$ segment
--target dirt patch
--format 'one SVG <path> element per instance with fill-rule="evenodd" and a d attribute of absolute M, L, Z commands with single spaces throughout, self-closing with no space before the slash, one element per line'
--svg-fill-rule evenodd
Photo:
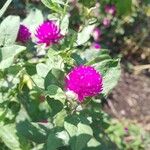
<path fill-rule="evenodd" d="M 136 120 L 139 122 L 150 125 L 150 79 L 148 76 L 142 75 L 137 75 L 131 74 L 123 70 L 122 69 L 122 73 L 121 78 L 117 86 L 113 91 L 111 95 L 108 97 L 108 101 L 111 101 L 112 104 L 114 109 L 121 117 L 130 119 L 135 120 Z M 110 108 L 107 104 L 104 106 L 104 110 L 110 114 L 110 115 L 115 116 L 115 113 Z"/>

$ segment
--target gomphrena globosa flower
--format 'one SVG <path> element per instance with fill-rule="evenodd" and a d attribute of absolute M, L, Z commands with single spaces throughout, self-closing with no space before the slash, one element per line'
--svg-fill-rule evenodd
<path fill-rule="evenodd" d="M 100 37 L 102 34 L 101 30 L 97 27 L 95 28 L 94 28 L 93 32 L 90 34 L 92 35 L 94 40 L 97 41 L 99 41 Z"/>
<path fill-rule="evenodd" d="M 103 22 L 103 26 L 107 28 L 108 27 L 111 25 L 111 20 L 107 18 L 104 18 L 102 24 Z"/>
<path fill-rule="evenodd" d="M 85 97 L 90 97 L 95 96 L 100 93 L 101 93 L 102 89 L 102 77 L 100 73 L 96 71 L 93 67 L 89 66 L 85 66 L 81 65 L 82 66 L 75 67 L 67 76 L 65 80 L 66 86 L 66 90 L 68 91 L 72 91 L 76 94 L 78 95 L 78 99 L 80 102 L 84 101 Z"/>
<path fill-rule="evenodd" d="M 42 44 L 46 44 L 46 46 L 50 46 L 50 45 L 58 43 L 60 39 L 62 39 L 63 36 L 62 36 L 60 32 L 60 28 L 58 27 L 54 21 L 46 20 L 48 21 L 46 21 L 43 23 L 37 28 L 35 36 L 36 36 L 38 40 L 37 43 Z"/>
<path fill-rule="evenodd" d="M 25 43 L 31 38 L 31 34 L 29 30 L 26 26 L 22 25 L 20 25 L 19 31 L 17 36 L 17 40 L 18 42 Z"/>
<path fill-rule="evenodd" d="M 97 42 L 93 42 L 91 45 L 91 48 L 96 50 L 100 50 L 101 49 L 101 45 Z"/>
<path fill-rule="evenodd" d="M 115 5 L 109 5 L 109 4 L 105 6 L 105 12 L 112 15 L 115 15 L 116 11 L 116 9 Z"/>

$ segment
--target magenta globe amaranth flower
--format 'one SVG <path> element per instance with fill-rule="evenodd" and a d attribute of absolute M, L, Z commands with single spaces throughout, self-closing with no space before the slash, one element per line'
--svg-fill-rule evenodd
<path fill-rule="evenodd" d="M 124 128 L 125 132 L 128 132 L 128 128 L 126 127 Z"/>
<path fill-rule="evenodd" d="M 116 9 L 115 5 L 109 5 L 109 4 L 104 7 L 106 8 L 104 8 L 106 13 L 113 15 L 115 15 L 116 11 Z"/>
<path fill-rule="evenodd" d="M 63 36 L 62 36 L 60 32 L 60 28 L 58 27 L 54 21 L 48 21 L 50 20 L 46 21 L 40 25 L 36 31 L 35 37 L 36 36 L 38 40 L 37 43 L 42 44 L 46 44 L 46 46 L 50 46 L 50 45 L 58 43 L 60 39 L 62 39 Z"/>
<path fill-rule="evenodd" d="M 91 48 L 98 50 L 101 49 L 101 45 L 97 42 L 93 42 L 91 45 Z"/>
<path fill-rule="evenodd" d="M 22 25 L 20 25 L 17 37 L 17 41 L 22 43 L 26 43 L 31 37 L 31 34 L 29 30 L 26 26 Z"/>
<path fill-rule="evenodd" d="M 111 20 L 107 18 L 104 18 L 102 24 L 103 22 L 103 24 L 106 28 L 110 26 L 111 22 Z"/>
<path fill-rule="evenodd" d="M 96 29 L 95 27 L 92 33 L 93 38 L 95 41 L 99 41 L 100 37 L 102 34 L 101 30 L 100 29 L 96 27 Z"/>
<path fill-rule="evenodd" d="M 65 82 L 66 84 L 66 90 L 68 91 L 72 91 L 76 94 L 78 95 L 78 99 L 80 102 L 84 101 L 85 97 L 88 97 L 95 96 L 100 93 L 101 93 L 102 89 L 102 77 L 100 73 L 96 71 L 93 67 L 89 66 L 82 66 L 84 65 L 76 67 L 67 75 Z"/>

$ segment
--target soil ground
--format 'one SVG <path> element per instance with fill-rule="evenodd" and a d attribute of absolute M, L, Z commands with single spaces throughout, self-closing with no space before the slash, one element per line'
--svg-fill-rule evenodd
<path fill-rule="evenodd" d="M 145 125 L 143 126 L 148 130 L 150 131 L 150 78 L 147 76 L 143 74 L 136 75 L 132 73 L 133 74 L 131 74 L 123 69 L 122 72 L 122 74 L 119 82 L 117 86 L 113 91 L 111 95 L 107 98 L 109 102 L 110 100 L 114 110 L 110 109 L 110 105 L 107 105 L 107 103 L 104 107 L 104 110 L 111 115 L 115 117 L 116 117 L 115 111 L 119 117 L 134 120 Z"/>

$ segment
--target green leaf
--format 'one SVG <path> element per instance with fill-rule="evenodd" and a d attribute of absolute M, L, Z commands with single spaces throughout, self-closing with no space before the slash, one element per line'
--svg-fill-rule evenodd
<path fill-rule="evenodd" d="M 54 98 L 47 97 L 47 101 L 51 109 L 51 114 L 50 112 L 51 116 L 52 117 L 56 115 L 56 114 L 60 112 L 63 108 L 63 103 L 61 101 L 53 99 Z"/>
<path fill-rule="evenodd" d="M 45 79 L 44 84 L 46 89 L 47 89 L 49 85 L 53 84 L 58 86 L 61 87 L 62 87 L 63 83 L 62 84 L 64 77 L 64 72 L 58 69 L 56 69 L 52 68 L 54 69 L 50 70 Z"/>
<path fill-rule="evenodd" d="M 56 128 L 57 129 L 53 128 L 55 129 L 51 130 L 47 140 L 46 147 L 47 150 L 56 150 L 61 147 L 67 145 L 69 140 L 69 137 L 66 131 L 64 131 L 60 130 L 60 131 Z"/>
<path fill-rule="evenodd" d="M 44 77 L 42 78 L 46 77 L 46 76 L 50 70 L 52 68 L 50 68 L 46 65 L 44 63 L 40 63 L 36 65 L 37 74 L 41 77 Z"/>
<path fill-rule="evenodd" d="M 92 138 L 93 134 L 93 132 L 90 126 L 89 126 L 85 124 L 80 123 L 77 125 L 77 129 L 76 136 L 72 138 L 71 138 L 70 142 L 72 150 L 81 150 L 87 146 L 88 141 Z"/>
<path fill-rule="evenodd" d="M 83 4 L 83 5 L 87 7 L 91 7 L 95 5 L 94 4 L 96 3 L 96 0 L 91 0 L 93 1 L 89 0 L 79 0 L 79 2 Z"/>
<path fill-rule="evenodd" d="M 7 113 L 5 117 L 5 120 L 9 122 L 9 121 L 13 121 L 16 117 L 17 116 L 20 109 L 20 104 L 14 101 L 10 101 L 6 107 Z"/>
<path fill-rule="evenodd" d="M 37 145 L 30 150 L 44 150 L 44 144 L 35 144 Z M 28 148 L 27 150 L 29 150 Z"/>
<path fill-rule="evenodd" d="M 64 37 L 64 43 L 62 45 L 62 49 L 66 49 L 66 47 L 71 48 L 69 49 L 73 49 L 73 48 L 75 44 L 76 39 L 77 41 L 77 32 L 73 30 L 68 28 L 69 32 L 68 30 L 67 36 Z M 63 54 L 63 56 L 61 55 L 63 58 L 67 57 L 67 55 Z"/>
<path fill-rule="evenodd" d="M 30 118 L 27 113 L 27 112 L 23 106 L 21 106 L 21 108 L 16 118 L 16 123 L 20 122 L 21 121 L 27 120 L 28 119 L 29 121 Z"/>
<path fill-rule="evenodd" d="M 63 104 L 64 102 L 64 101 L 66 98 L 65 94 L 62 89 L 55 85 L 52 85 L 48 86 L 46 94 L 51 98 L 53 98 L 57 100 L 60 100 Z"/>
<path fill-rule="evenodd" d="M 94 51 L 91 49 L 86 49 L 82 54 L 81 52 L 81 57 L 84 59 L 86 59 L 88 65 L 90 65 L 94 63 L 99 62 L 106 59 L 110 59 L 111 57 L 109 55 L 108 50 L 104 49 L 102 49 L 99 51 Z"/>
<path fill-rule="evenodd" d="M 87 65 L 91 65 L 100 72 L 103 77 L 103 89 L 102 94 L 103 92 L 104 96 L 107 96 L 110 91 L 111 93 L 111 91 L 117 84 L 121 74 L 120 60 L 119 58 L 115 59 L 112 59 L 109 54 L 108 51 L 109 50 L 102 50 L 99 52 L 94 52 L 91 54 L 91 53 L 88 49 L 87 53 L 86 50 L 82 55 L 83 58 L 87 59 L 87 61 L 90 60 L 90 61 L 85 64 Z M 88 58 L 90 58 L 90 54 L 91 56 L 91 60 Z"/>
<path fill-rule="evenodd" d="M 87 144 L 89 140 L 93 137 L 93 132 L 92 128 L 87 124 L 83 123 L 81 123 L 82 120 L 83 122 L 87 119 L 85 117 L 76 115 L 72 115 L 68 116 L 65 120 L 64 125 L 65 130 L 69 133 L 70 137 L 70 141 L 69 142 L 71 146 L 71 149 L 74 150 L 81 150 L 86 147 L 87 147 Z"/>
<path fill-rule="evenodd" d="M 32 33 L 33 41 L 35 41 L 35 35 L 34 37 L 35 33 L 35 32 L 38 26 L 42 23 L 43 23 L 44 19 L 43 15 L 41 11 L 42 10 L 36 9 L 31 9 L 31 10 L 28 16 L 23 20 L 22 24 L 23 24 L 29 28 Z"/>
<path fill-rule="evenodd" d="M 81 134 L 87 134 L 92 136 L 93 134 L 92 128 L 88 125 L 81 123 L 80 122 L 77 126 L 78 130 L 77 132 L 77 136 Z"/>
<path fill-rule="evenodd" d="M 63 1 L 59 0 L 60 1 L 56 0 L 41 0 L 42 3 L 47 7 L 53 11 L 58 13 L 63 14 L 64 11 L 60 4 L 65 4 L 63 3 L 59 3 Z"/>
<path fill-rule="evenodd" d="M 31 63 L 27 62 L 25 63 L 25 67 L 27 74 L 29 74 L 31 76 L 36 74 L 36 64 L 35 63 Z"/>
<path fill-rule="evenodd" d="M 69 136 L 67 132 L 63 130 L 64 131 L 57 132 L 56 135 L 58 138 L 62 139 L 63 143 L 63 145 L 68 145 L 69 141 Z"/>
<path fill-rule="evenodd" d="M 50 20 L 59 21 L 61 19 L 59 17 L 61 16 L 57 13 L 52 13 L 50 14 L 46 17 Z"/>
<path fill-rule="evenodd" d="M 50 133 L 48 137 L 47 144 L 47 150 L 58 150 L 56 149 L 60 147 L 63 146 L 62 141 L 62 140 L 56 137 L 55 133 Z"/>
<path fill-rule="evenodd" d="M 0 41 L 0 46 L 7 45 L 5 46 L 9 45 L 14 44 L 14 43 L 16 40 L 20 24 L 20 20 L 19 16 L 9 16 L 5 18 L 0 25 L 0 34 L 1 32 Z"/>
<path fill-rule="evenodd" d="M 119 15 L 126 15 L 130 13 L 131 11 L 132 4 L 132 0 L 118 0 L 116 1 L 117 11 Z"/>
<path fill-rule="evenodd" d="M 71 137 L 75 136 L 77 132 L 77 127 L 75 125 L 65 121 L 64 123 L 64 127 Z"/>
<path fill-rule="evenodd" d="M 51 0 L 54 4 L 54 2 L 61 5 L 66 5 L 64 1 L 66 0 Z"/>
<path fill-rule="evenodd" d="M 4 69 L 7 68 L 13 64 L 13 62 L 14 58 L 12 57 L 10 57 L 0 62 L 0 69 Z"/>
<path fill-rule="evenodd" d="M 52 50 L 51 49 L 48 51 L 48 55 L 49 59 L 47 59 L 46 64 L 48 67 L 50 71 L 52 68 L 59 69 L 63 71 L 64 69 L 64 61 L 62 57 Z"/>
<path fill-rule="evenodd" d="M 8 74 L 17 75 L 20 70 L 22 69 L 20 65 L 14 65 L 10 67 L 7 69 L 7 72 Z"/>
<path fill-rule="evenodd" d="M 54 122 L 55 126 L 58 126 L 63 127 L 64 124 L 64 120 L 67 115 L 67 112 L 64 110 L 60 111 L 60 112 L 55 115 L 57 116 L 54 116 Z"/>
<path fill-rule="evenodd" d="M 7 114 L 7 111 L 9 111 L 5 108 L 1 108 L 0 106 L 0 122 L 4 120 Z"/>
<path fill-rule="evenodd" d="M 18 99 L 23 106 L 26 110 L 26 111 L 30 117 L 33 121 L 38 122 L 44 120 L 45 120 L 49 117 L 50 113 L 50 108 L 46 101 L 43 101 L 41 104 L 40 101 L 40 96 L 43 96 L 40 94 L 44 94 L 40 92 L 38 88 L 37 92 L 36 90 L 30 90 L 30 92 L 27 86 L 24 86 L 22 89 L 22 91 L 18 93 Z"/>
<path fill-rule="evenodd" d="M 25 47 L 23 46 L 16 45 L 12 45 L 10 46 L 4 47 L 0 49 L 1 57 L 2 58 L 0 60 L 4 60 L 10 57 L 14 57 L 15 56 L 24 50 L 25 50 Z"/>
<path fill-rule="evenodd" d="M 44 130 L 44 129 L 43 125 L 41 125 L 37 123 L 32 123 L 26 120 L 24 121 L 22 121 L 17 124 L 17 130 L 18 134 L 19 134 L 28 139 L 37 143 L 44 143 L 47 138 L 47 134 L 46 132 L 48 131 Z"/>
<path fill-rule="evenodd" d="M 12 1 L 13 0 L 7 0 L 2 8 L 1 7 L 0 14 L 0 19 L 2 16 L 5 12 Z"/>
<path fill-rule="evenodd" d="M 33 75 L 32 77 L 33 81 L 37 84 L 36 85 L 42 89 L 44 89 L 44 79 L 36 74 L 37 75 Z"/>
<path fill-rule="evenodd" d="M 13 63 L 14 57 L 26 49 L 24 46 L 14 45 L 10 45 L 12 46 L 8 46 L 6 47 L 0 48 L 0 69 L 4 69 L 10 67 Z"/>
<path fill-rule="evenodd" d="M 104 78 L 103 88 L 104 86 L 103 91 L 102 93 L 105 95 L 107 95 L 110 91 L 111 93 L 111 91 L 117 84 L 121 74 L 120 61 L 118 60 L 114 60 L 113 62 L 109 62 L 111 63 L 110 66 L 109 70 L 107 70 L 107 72 L 104 77 Z"/>
<path fill-rule="evenodd" d="M 61 32 L 62 35 L 66 35 L 68 31 L 69 23 L 69 15 L 68 14 L 66 15 L 62 18 L 60 26 Z"/>
<path fill-rule="evenodd" d="M 91 33 L 93 30 L 95 26 L 96 25 L 89 25 L 85 27 L 84 27 L 82 31 L 79 33 L 78 34 L 77 40 L 75 44 L 75 46 L 78 46 L 83 44 L 87 42 L 90 38 Z"/>
<path fill-rule="evenodd" d="M 16 132 L 15 125 L 11 124 L 3 126 L 0 125 L 0 139 L 2 139 L 2 140 L 9 149 L 14 150 L 22 150 L 20 147 L 19 140 L 16 134 Z"/>
<path fill-rule="evenodd" d="M 87 147 L 96 147 L 100 146 L 100 142 L 98 142 L 95 138 L 91 138 L 87 144 Z"/>
<path fill-rule="evenodd" d="M 103 92 L 104 96 L 107 96 L 110 91 L 111 93 L 111 91 L 117 84 L 121 74 L 120 61 L 119 59 L 106 59 L 98 63 L 92 65 L 102 74 L 103 78 L 103 89 L 102 94 Z"/>
<path fill-rule="evenodd" d="M 144 1 L 148 6 L 150 3 L 150 1 L 148 0 L 144 0 Z"/>

